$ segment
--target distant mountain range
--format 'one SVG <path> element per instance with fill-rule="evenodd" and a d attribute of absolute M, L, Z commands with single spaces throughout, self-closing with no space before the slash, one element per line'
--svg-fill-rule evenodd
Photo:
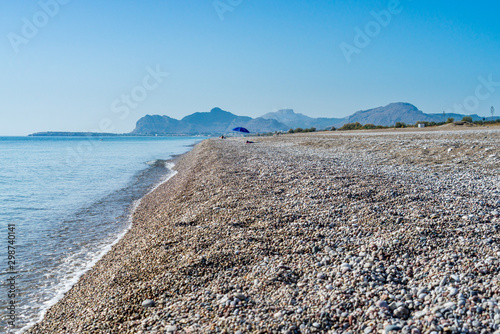
<path fill-rule="evenodd" d="M 406 103 L 393 103 L 384 107 L 380 107 L 372 109 L 364 110 L 355 112 L 354 114 L 345 118 L 341 124 L 358 122 L 364 125 L 364 124 L 385 125 L 383 126 L 393 125 L 397 122 L 403 122 L 409 124 L 414 124 L 419 121 L 433 122 L 438 122 L 443 121 L 443 115 L 439 117 L 424 113 L 412 104 Z"/>
<path fill-rule="evenodd" d="M 471 115 L 467 115 L 452 113 L 446 113 L 443 117 L 443 113 L 435 114 L 426 114 L 410 103 L 403 103 L 393 103 L 386 106 L 362 111 L 355 112 L 354 114 L 343 119 L 338 125 L 342 125 L 346 123 L 351 123 L 358 122 L 362 124 L 370 124 L 388 126 L 393 125 L 397 122 L 403 122 L 407 124 L 415 124 L 418 122 L 435 122 L 437 123 L 446 121 L 447 118 L 454 118 L 457 122 L 466 116 L 471 116 L 474 122 L 476 121 L 484 119 L 476 114 Z"/>
<path fill-rule="evenodd" d="M 138 135 L 191 134 L 218 134 L 230 132 L 233 128 L 241 126 L 246 128 L 251 132 L 264 132 L 285 131 L 289 129 L 286 125 L 274 119 L 267 119 L 260 117 L 255 119 L 245 116 L 239 116 L 223 110 L 219 108 L 215 108 L 208 112 L 198 112 L 187 116 L 180 120 L 175 119 L 167 116 L 151 115 L 147 115 L 143 117 L 136 123 L 136 127 L 131 134 Z"/>
<path fill-rule="evenodd" d="M 232 128 L 240 126 L 247 128 L 250 132 L 257 133 L 280 131 L 286 131 L 292 128 L 309 128 L 324 129 L 332 127 L 339 127 L 344 124 L 358 122 L 362 124 L 369 124 L 389 126 L 401 121 L 407 124 L 414 124 L 419 121 L 432 122 L 444 122 L 443 114 L 426 114 L 410 103 L 403 103 L 399 102 L 382 107 L 356 112 L 350 116 L 343 118 L 313 118 L 300 113 L 296 113 L 291 109 L 285 109 L 269 113 L 255 119 L 250 117 L 236 115 L 218 108 L 214 108 L 209 112 L 198 112 L 185 117 L 180 121 L 167 116 L 147 115 L 139 120 L 132 134 L 137 135 L 193 134 L 221 134 L 230 132 Z M 470 116 L 475 120 L 482 120 L 479 115 L 445 114 L 446 118 L 451 117 L 459 121 L 465 116 Z"/>
<path fill-rule="evenodd" d="M 318 129 L 323 129 L 337 125 L 341 123 L 345 118 L 312 118 L 303 114 L 294 112 L 293 109 L 283 109 L 276 112 L 268 113 L 262 116 L 262 118 L 269 119 L 274 119 L 279 122 L 285 125 L 288 129 L 293 128 L 309 128 L 314 127 Z"/>
<path fill-rule="evenodd" d="M 253 133 L 260 133 L 280 131 L 286 131 L 290 129 L 314 127 L 319 130 L 329 128 L 333 126 L 338 128 L 344 124 L 358 122 L 362 124 L 369 124 L 389 126 L 401 121 L 407 124 L 414 124 L 419 121 L 432 122 L 443 122 L 448 116 L 460 121 L 464 116 L 471 116 L 473 120 L 480 120 L 484 118 L 477 115 L 447 114 L 428 114 L 424 113 L 412 104 L 399 102 L 390 104 L 386 106 L 367 110 L 358 111 L 348 117 L 340 118 L 313 118 L 300 113 L 296 113 L 291 109 L 285 109 L 266 114 L 261 117 L 255 118 L 244 116 L 239 116 L 216 107 L 209 112 L 197 112 L 178 120 L 168 116 L 152 115 L 147 115 L 138 120 L 135 129 L 127 135 L 214 135 L 229 133 L 234 127 L 244 127 Z M 35 133 L 33 136 L 79 135 L 83 136 L 96 135 L 113 135 L 111 134 L 103 134 L 52 132 Z"/>

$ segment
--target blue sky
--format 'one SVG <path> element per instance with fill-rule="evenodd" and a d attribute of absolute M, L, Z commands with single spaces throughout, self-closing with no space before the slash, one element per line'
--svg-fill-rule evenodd
<path fill-rule="evenodd" d="M 136 121 L 145 114 L 158 114 L 181 118 L 194 112 L 207 111 L 217 106 L 236 114 L 255 117 L 283 108 L 290 108 L 313 117 L 344 117 L 356 111 L 381 106 L 393 102 L 410 102 L 426 113 L 460 110 L 470 114 L 489 115 L 490 106 L 496 106 L 496 115 L 500 114 L 500 3 L 492 1 L 477 2 L 463 1 L 311 1 L 213 0 L 104 1 L 52 0 L 30 1 L 1 1 L 0 39 L 1 89 L 0 110 L 1 114 L 0 135 L 24 135 L 38 131 L 100 131 L 127 132 L 133 129 Z"/>

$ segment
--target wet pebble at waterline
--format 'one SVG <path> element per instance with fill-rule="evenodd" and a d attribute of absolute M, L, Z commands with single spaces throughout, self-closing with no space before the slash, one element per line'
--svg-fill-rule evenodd
<path fill-rule="evenodd" d="M 500 132 L 476 131 L 432 134 L 374 135 L 361 140 L 348 136 L 307 135 L 260 139 L 249 145 L 242 140 L 211 140 L 203 142 L 177 162 L 178 175 L 144 198 L 134 217 L 134 224 L 130 232 L 47 313 L 45 320 L 31 329 L 32 333 L 71 333 L 82 332 L 105 333 L 323 333 L 495 333 L 500 327 L 500 216 L 500 165 L 496 159 L 443 160 L 447 154 L 446 141 L 460 144 L 464 136 L 475 141 L 475 145 L 492 147 L 488 155 L 499 154 Z M 420 144 L 435 152 L 432 158 L 418 148 L 405 150 Z"/>

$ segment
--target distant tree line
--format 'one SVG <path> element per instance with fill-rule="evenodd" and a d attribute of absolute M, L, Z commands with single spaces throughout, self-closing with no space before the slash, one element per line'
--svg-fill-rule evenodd
<path fill-rule="evenodd" d="M 299 127 L 300 128 L 292 129 L 291 129 L 287 132 L 290 133 L 300 133 L 315 132 L 316 130 L 316 128 L 314 127 L 303 129 Z"/>
<path fill-rule="evenodd" d="M 445 124 L 454 123 L 469 123 L 479 125 L 483 125 L 500 124 L 500 119 L 492 120 L 486 120 L 486 119 L 474 121 L 471 116 L 464 116 L 460 122 L 455 122 L 454 118 L 450 117 L 444 122 L 434 122 L 420 121 L 413 125 L 398 121 L 394 125 L 390 126 L 375 125 L 370 123 L 364 125 L 358 122 L 351 123 L 347 123 L 343 125 L 338 129 L 333 126 L 324 130 L 331 131 L 363 130 L 378 129 L 399 128 L 418 127 L 419 124 L 423 124 L 425 127 L 440 126 Z M 318 130 L 314 127 L 304 129 L 299 127 L 295 129 L 289 129 L 287 133 L 291 134 L 296 133 L 302 133 L 315 132 Z M 282 133 L 277 131 L 276 132 L 260 133 L 259 136 L 267 136 L 278 135 Z"/>
<path fill-rule="evenodd" d="M 361 123 L 357 122 L 353 123 L 347 123 L 338 129 L 339 131 L 352 130 L 372 129 L 382 129 L 387 127 L 385 126 L 371 124 L 370 123 L 362 125 Z M 333 126 L 331 130 L 335 130 L 335 128 Z"/>
<path fill-rule="evenodd" d="M 495 124 L 500 123 L 500 119 L 486 121 L 485 119 L 481 120 L 473 121 L 472 116 L 464 116 L 460 122 L 455 122 L 454 118 L 451 117 L 446 120 L 446 122 L 432 122 L 420 121 L 413 125 L 398 121 L 392 126 L 385 126 L 370 124 L 362 124 L 358 122 L 352 123 L 346 123 L 341 127 L 337 129 L 334 127 L 332 127 L 328 130 L 335 131 L 335 130 L 342 131 L 352 130 L 375 129 L 400 128 L 414 127 L 418 127 L 419 124 L 423 124 L 427 127 L 438 126 L 451 123 L 469 123 L 479 125 Z"/>

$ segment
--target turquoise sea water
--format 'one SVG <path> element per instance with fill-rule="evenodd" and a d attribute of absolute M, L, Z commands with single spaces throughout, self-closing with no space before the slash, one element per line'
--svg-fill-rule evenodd
<path fill-rule="evenodd" d="M 78 279 L 89 268 L 125 233 L 130 224 L 130 215 L 140 198 L 157 185 L 173 174 L 166 161 L 175 155 L 184 153 L 203 138 L 171 137 L 107 137 L 94 139 L 69 137 L 0 137 L 0 271 L 2 279 L 0 294 L 0 332 L 19 332 L 40 319 L 46 309 L 55 303 Z M 7 307 L 15 303 L 15 326 L 8 325 L 12 308 Z M 14 290 L 12 284 L 11 277 L 15 277 Z M 9 245 L 11 255 L 9 263 Z"/>

